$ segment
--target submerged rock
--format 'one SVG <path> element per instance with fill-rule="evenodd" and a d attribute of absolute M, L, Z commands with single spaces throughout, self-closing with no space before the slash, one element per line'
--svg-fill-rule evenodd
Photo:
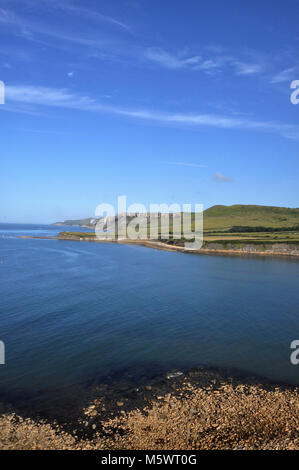
<path fill-rule="evenodd" d="M 174 371 L 176 372 L 172 372 L 166 375 L 166 378 L 169 379 L 176 378 L 183 375 L 183 372 L 179 371 Z"/>

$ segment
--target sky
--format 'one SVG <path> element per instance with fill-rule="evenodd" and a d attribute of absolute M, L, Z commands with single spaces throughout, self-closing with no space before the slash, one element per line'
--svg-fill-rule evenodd
<path fill-rule="evenodd" d="M 299 79 L 299 16 L 297 0 L 252 0 L 248 2 L 215 0 L 211 2 L 200 0 L 52 0 L 0 0 L 0 79 L 5 85 L 5 103 L 0 105 L 1 132 L 0 161 L 0 222 L 49 223 L 61 220 L 93 216 L 98 205 L 104 203 L 116 204 L 117 195 L 126 195 L 128 204 L 141 203 L 148 207 L 150 203 L 204 204 L 204 209 L 216 204 L 256 204 L 298 207 L 299 139 L 299 107 L 291 103 L 291 82 Z"/>

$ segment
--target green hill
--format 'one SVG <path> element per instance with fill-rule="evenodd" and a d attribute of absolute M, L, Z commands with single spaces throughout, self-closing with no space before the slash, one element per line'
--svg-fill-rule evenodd
<path fill-rule="evenodd" d="M 279 228 L 299 226 L 299 208 L 290 208 L 270 206 L 254 205 L 234 205 L 230 206 L 216 205 L 204 211 L 204 230 L 227 230 L 233 227 L 266 227 Z"/>
<path fill-rule="evenodd" d="M 245 231 L 242 229 L 253 227 L 259 232 L 264 228 L 269 229 L 274 228 L 278 229 L 299 227 L 299 208 L 290 208 L 270 206 L 254 205 L 234 205 L 230 206 L 220 205 L 216 205 L 204 211 L 204 231 L 214 231 L 212 230 L 223 231 L 232 230 L 238 232 Z M 83 226 L 93 228 L 96 220 L 97 219 L 91 218 L 76 220 L 69 220 L 62 222 L 56 222 L 57 225 L 64 225 Z"/>

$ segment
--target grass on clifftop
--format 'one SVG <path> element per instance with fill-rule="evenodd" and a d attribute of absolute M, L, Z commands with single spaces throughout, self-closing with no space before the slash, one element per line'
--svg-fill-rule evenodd
<path fill-rule="evenodd" d="M 211 230 L 215 229 L 220 230 L 227 230 L 234 226 L 253 227 L 272 227 L 276 228 L 285 227 L 293 227 L 299 225 L 299 208 L 290 208 L 254 205 L 236 205 L 228 206 L 216 205 L 204 211 L 204 230 Z"/>

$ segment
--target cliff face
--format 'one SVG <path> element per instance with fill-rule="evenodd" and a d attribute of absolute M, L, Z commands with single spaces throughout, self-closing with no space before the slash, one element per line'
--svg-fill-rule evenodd
<path fill-rule="evenodd" d="M 213 242 L 205 242 L 202 249 L 203 251 L 218 252 L 233 252 L 253 254 L 264 254 L 286 255 L 299 256 L 299 244 L 291 243 L 266 243 L 260 242 L 250 243 L 228 242 L 229 243 Z"/>

